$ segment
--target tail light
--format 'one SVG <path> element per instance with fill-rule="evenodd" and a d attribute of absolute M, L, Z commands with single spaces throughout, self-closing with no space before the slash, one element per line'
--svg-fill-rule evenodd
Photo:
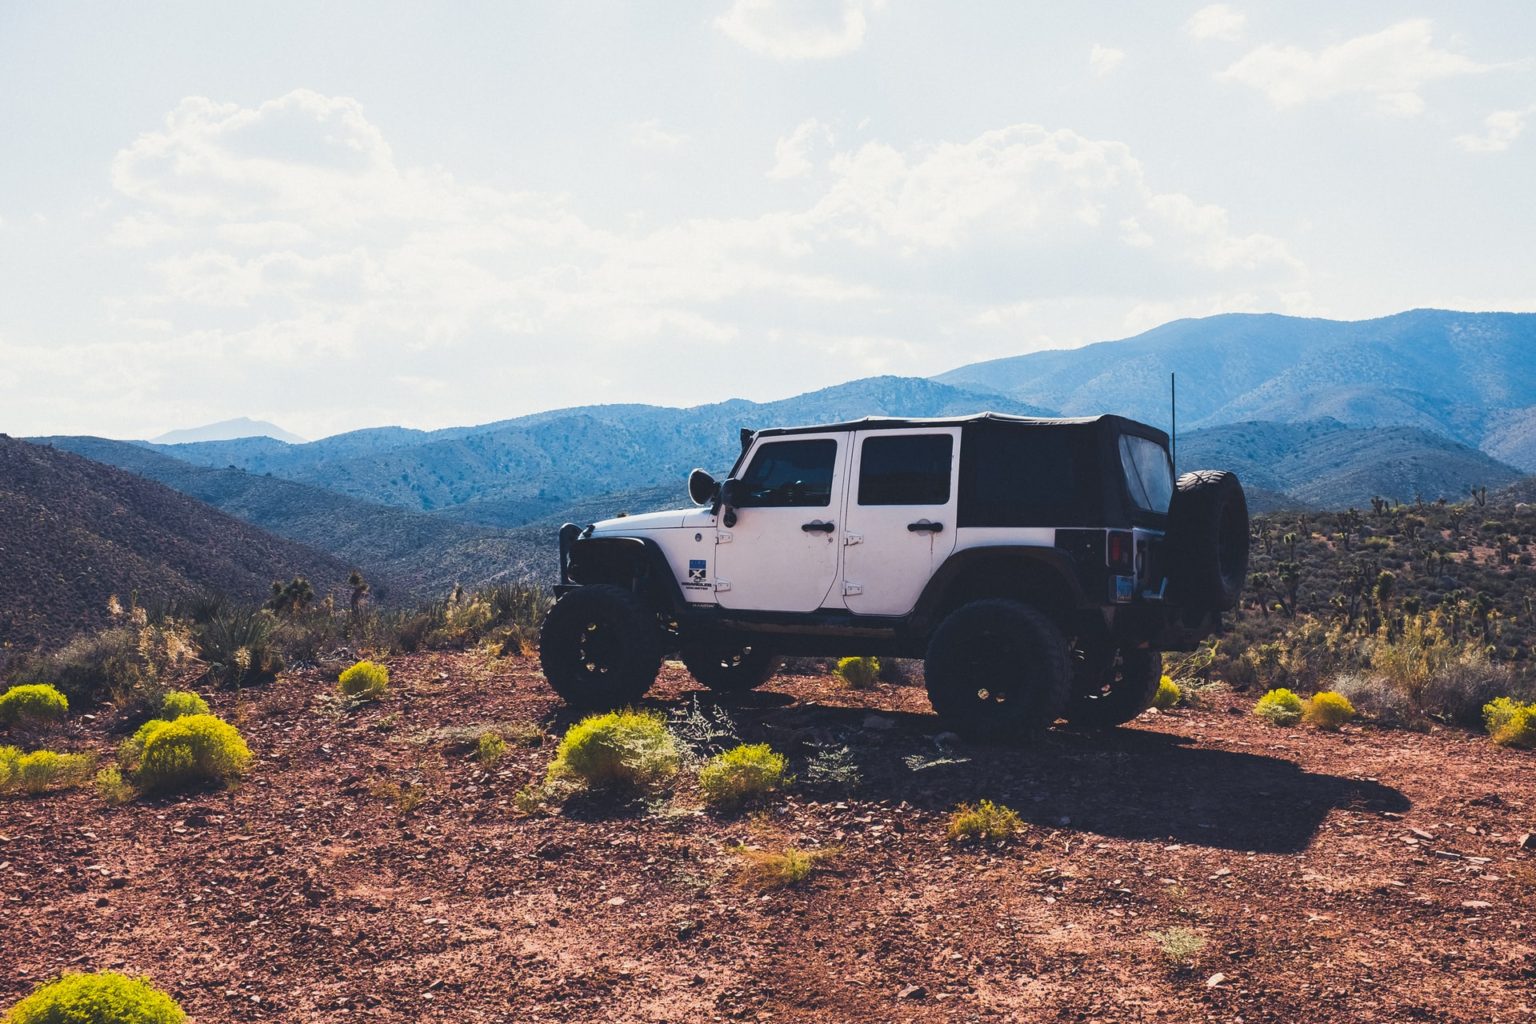
<path fill-rule="evenodd" d="M 1119 572 L 1130 573 L 1134 570 L 1135 556 L 1133 534 L 1127 531 L 1117 531 L 1111 530 L 1106 533 L 1106 563 L 1110 568 Z"/>

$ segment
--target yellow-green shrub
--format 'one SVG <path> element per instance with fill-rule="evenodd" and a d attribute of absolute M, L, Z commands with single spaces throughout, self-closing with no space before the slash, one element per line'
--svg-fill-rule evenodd
<path fill-rule="evenodd" d="M 860 690 L 872 688 L 878 680 L 881 668 L 879 659 L 874 657 L 847 657 L 839 660 L 834 671 L 850 689 Z"/>
<path fill-rule="evenodd" d="M 95 758 L 89 754 L 68 754 L 45 750 L 40 750 L 24 754 L 14 747 L 0 748 L 0 792 L 20 790 L 30 794 L 39 794 L 51 788 L 66 788 L 82 784 L 95 768 Z"/>
<path fill-rule="evenodd" d="M 1349 700 L 1341 694 L 1330 691 L 1321 691 L 1304 702 L 1303 719 L 1306 723 L 1327 731 L 1335 731 L 1355 717 L 1356 710 Z"/>
<path fill-rule="evenodd" d="M 702 766 L 699 773 L 699 783 L 707 805 L 728 810 L 763 799 L 783 789 L 793 779 L 787 774 L 788 762 L 783 755 L 773 751 L 768 744 L 743 744 L 715 756 Z"/>
<path fill-rule="evenodd" d="M 740 884 L 757 889 L 773 889 L 797 885 L 809 877 L 822 862 L 838 855 L 838 847 L 811 851 L 789 846 L 781 851 L 765 851 L 738 845 L 731 850 L 740 860 L 737 878 Z"/>
<path fill-rule="evenodd" d="M 371 661 L 359 661 L 341 673 L 338 679 L 338 691 L 343 695 L 358 700 L 372 700 L 383 696 L 387 690 L 389 682 L 389 675 L 387 667 Z"/>
<path fill-rule="evenodd" d="M 569 728 L 562 739 L 548 773 L 549 782 L 576 780 L 594 789 L 640 789 L 652 787 L 674 775 L 678 770 L 680 755 L 672 734 L 667 730 L 664 717 L 660 713 L 625 710 L 587 717 Z"/>
<path fill-rule="evenodd" d="M 1536 748 L 1536 703 L 1524 704 L 1507 697 L 1499 697 L 1485 705 L 1483 710 L 1485 725 L 1490 736 L 1496 744 L 1525 748 Z"/>
<path fill-rule="evenodd" d="M 170 721 L 155 720 L 145 724 L 124 746 L 121 759 L 132 767 L 135 783 L 147 791 L 167 791 L 228 782 L 242 775 L 251 761 L 250 751 L 236 728 L 213 715 L 190 715 Z"/>
<path fill-rule="evenodd" d="M 68 974 L 37 989 L 11 1008 L 3 1018 L 4 1024 L 181 1024 L 187 1017 L 175 1001 L 140 978 L 132 978 L 113 972 L 102 972 L 95 974 Z"/>
<path fill-rule="evenodd" d="M 0 724 L 35 724 L 58 721 L 64 718 L 68 710 L 68 702 L 65 696 L 51 684 L 26 684 L 12 687 L 0 696 Z"/>
<path fill-rule="evenodd" d="M 170 720 L 190 715 L 205 715 L 210 713 L 210 708 L 206 701 L 197 693 L 189 691 L 168 691 L 162 699 L 160 713 L 161 719 Z"/>
<path fill-rule="evenodd" d="M 1159 681 L 1159 685 L 1152 702 L 1153 706 L 1161 710 L 1167 710 L 1179 704 L 1183 695 L 1181 688 L 1168 675 L 1163 675 Z"/>
<path fill-rule="evenodd" d="M 505 753 L 507 744 L 504 738 L 498 733 L 494 731 L 488 731 L 480 735 L 477 742 L 477 757 L 482 766 L 488 768 L 492 767 L 501 760 Z"/>
<path fill-rule="evenodd" d="M 1024 828 L 1024 824 L 1017 812 L 1005 806 L 995 804 L 989 800 L 983 800 L 978 803 L 961 805 L 952 813 L 946 834 L 951 841 L 975 840 L 980 841 L 1009 838 Z"/>
<path fill-rule="evenodd" d="M 1254 707 L 1253 714 L 1276 726 L 1291 726 L 1300 721 L 1304 710 L 1301 699 L 1289 689 L 1279 688 L 1268 692 L 1261 697 Z"/>

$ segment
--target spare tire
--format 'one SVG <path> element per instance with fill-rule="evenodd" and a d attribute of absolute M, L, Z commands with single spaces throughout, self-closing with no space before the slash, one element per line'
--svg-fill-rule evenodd
<path fill-rule="evenodd" d="M 1168 530 L 1170 601 L 1188 609 L 1230 610 L 1237 605 L 1246 578 L 1249 553 L 1249 518 L 1244 491 L 1235 473 L 1218 470 L 1199 470 L 1180 475 L 1170 506 Z"/>

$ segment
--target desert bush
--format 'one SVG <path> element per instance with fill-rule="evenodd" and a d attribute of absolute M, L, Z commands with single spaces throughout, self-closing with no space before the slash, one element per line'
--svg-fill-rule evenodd
<path fill-rule="evenodd" d="M 1486 704 L 1483 710 L 1485 729 L 1496 744 L 1532 749 L 1536 747 L 1536 703 L 1524 704 L 1507 697 L 1498 697 Z"/>
<path fill-rule="evenodd" d="M 813 744 L 813 750 L 806 762 L 805 775 L 806 782 L 814 786 L 826 786 L 848 791 L 855 789 L 863 783 L 862 772 L 847 745 L 828 744 Z"/>
<path fill-rule="evenodd" d="M 1166 710 L 1174 707 L 1179 704 L 1183 696 L 1181 688 L 1168 675 L 1162 675 L 1152 702 L 1153 706 L 1161 710 Z"/>
<path fill-rule="evenodd" d="M 1178 967 L 1187 967 L 1194 963 L 1207 943 L 1206 939 L 1196 931 L 1185 927 L 1176 926 L 1162 931 L 1154 931 L 1148 934 L 1158 943 L 1160 951 L 1171 964 Z"/>
<path fill-rule="evenodd" d="M 68 712 L 68 702 L 65 696 L 53 686 L 48 684 L 27 684 L 10 687 L 0 698 L 0 724 L 38 725 L 62 720 Z"/>
<path fill-rule="evenodd" d="M 278 621 L 271 612 L 258 608 L 221 605 L 214 609 L 207 620 L 198 627 L 196 634 L 197 642 L 211 679 L 227 688 L 270 682 L 284 666 L 275 635 Z"/>
<path fill-rule="evenodd" d="M 166 693 L 162 699 L 159 718 L 169 720 L 190 715 L 205 715 L 210 713 L 210 707 L 200 695 L 192 691 L 174 690 Z"/>
<path fill-rule="evenodd" d="M 56 788 L 68 788 L 82 784 L 88 779 L 95 767 L 95 757 L 88 754 L 72 754 L 41 750 L 25 753 L 14 747 L 0 748 L 0 792 L 20 791 L 34 795 Z"/>
<path fill-rule="evenodd" d="M 145 724 L 124 745 L 118 757 L 132 771 L 135 784 L 147 791 L 174 791 L 229 782 L 243 774 L 251 760 L 250 751 L 236 727 L 212 715 L 201 714 L 182 717 L 172 721 L 154 720 Z"/>
<path fill-rule="evenodd" d="M 721 809 L 734 809 L 766 798 L 783 790 L 793 779 L 787 774 L 788 763 L 784 756 L 773 751 L 768 744 L 742 744 L 713 757 L 699 771 L 699 783 L 707 805 Z"/>
<path fill-rule="evenodd" d="M 1024 823 L 1018 813 L 1006 806 L 995 804 L 989 800 L 983 800 L 978 803 L 961 805 L 951 815 L 947 829 L 947 836 L 952 841 L 990 841 L 1010 838 L 1024 828 Z"/>
<path fill-rule="evenodd" d="M 1410 728 L 1422 722 L 1423 718 L 1408 694 L 1397 688 L 1381 677 L 1367 672 L 1341 674 L 1332 680 L 1331 689 L 1349 701 L 1360 712 L 1367 714 L 1379 725 L 1400 728 Z"/>
<path fill-rule="evenodd" d="M 337 686 L 338 692 L 344 696 L 360 701 L 377 700 L 387 692 L 389 681 L 388 669 L 383 665 L 369 661 L 360 661 L 340 673 Z"/>
<path fill-rule="evenodd" d="M 18 675 L 25 681 L 49 680 L 73 706 L 86 706 L 105 697 L 130 714 L 157 708 L 161 697 L 177 678 L 193 672 L 197 667 L 197 650 L 188 624 L 172 617 L 151 622 L 142 608 L 135 607 L 119 614 L 113 626 L 93 633 L 77 635 L 56 652 L 25 664 Z"/>
<path fill-rule="evenodd" d="M 862 690 L 872 688 L 879 679 L 881 670 L 880 659 L 872 657 L 845 657 L 837 662 L 835 673 L 849 689 Z"/>
<path fill-rule="evenodd" d="M 835 856 L 839 851 L 835 848 L 812 850 L 788 847 L 781 851 L 767 851 L 739 845 L 731 850 L 739 859 L 737 882 L 747 887 L 766 890 L 794 886 L 804 881 L 823 863 Z"/>
<path fill-rule="evenodd" d="M 95 788 L 99 797 L 109 804 L 122 804 L 133 798 L 136 792 L 117 767 L 106 767 L 97 772 L 94 779 Z"/>
<path fill-rule="evenodd" d="M 185 1014 L 171 997 L 155 988 L 142 978 L 131 978 L 112 971 L 92 974 L 67 974 L 38 988 L 11 1008 L 3 1019 L 5 1024 L 180 1024 L 186 1020 Z"/>
<path fill-rule="evenodd" d="M 1354 718 L 1357 711 L 1346 697 L 1336 692 L 1323 691 L 1314 695 L 1304 703 L 1302 719 L 1308 724 L 1327 731 L 1335 731 Z"/>
<path fill-rule="evenodd" d="M 493 731 L 487 731 L 479 737 L 476 747 L 476 756 L 481 765 L 487 768 L 491 768 L 500 761 L 505 754 L 507 743 L 500 734 Z"/>
<path fill-rule="evenodd" d="M 640 790 L 653 788 L 676 774 L 681 759 L 677 744 L 660 713 L 625 710 L 590 716 L 571 726 L 562 739 L 547 774 L 549 783 L 576 782 L 597 790 Z"/>
<path fill-rule="evenodd" d="M 1253 709 L 1253 714 L 1276 726 L 1291 726 L 1300 721 L 1303 713 L 1303 705 L 1301 699 L 1287 688 L 1277 688 L 1269 691 L 1260 698 Z"/>

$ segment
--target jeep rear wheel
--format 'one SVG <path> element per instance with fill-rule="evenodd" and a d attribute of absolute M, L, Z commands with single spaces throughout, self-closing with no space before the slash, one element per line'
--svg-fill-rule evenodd
<path fill-rule="evenodd" d="M 1101 658 L 1095 666 L 1092 659 L 1086 661 L 1075 682 L 1073 697 L 1064 716 L 1071 725 L 1083 728 L 1109 728 L 1131 721 L 1152 705 L 1161 679 L 1162 665 L 1161 652 L 1140 648 L 1122 648 L 1110 652 L 1107 666 Z"/>
<path fill-rule="evenodd" d="M 726 641 L 706 639 L 683 644 L 680 656 L 688 670 L 698 682 L 718 693 L 738 693 L 752 690 L 772 677 L 782 661 L 774 652 L 757 645 L 743 645 Z"/>
<path fill-rule="evenodd" d="M 570 592 L 549 611 L 540 635 L 540 662 L 551 687 L 571 706 L 582 709 L 608 709 L 632 704 L 642 698 L 658 675 L 662 651 L 656 617 L 631 591 L 614 585 L 588 585 Z"/>
<path fill-rule="evenodd" d="M 986 738 L 1009 738 L 1048 728 L 1067 704 L 1071 684 L 1066 641 L 1057 626 L 1039 610 L 1016 600 L 990 599 L 965 604 L 945 618 L 931 636 L 925 662 L 925 676 L 930 701 L 941 718 L 962 735 Z"/>

